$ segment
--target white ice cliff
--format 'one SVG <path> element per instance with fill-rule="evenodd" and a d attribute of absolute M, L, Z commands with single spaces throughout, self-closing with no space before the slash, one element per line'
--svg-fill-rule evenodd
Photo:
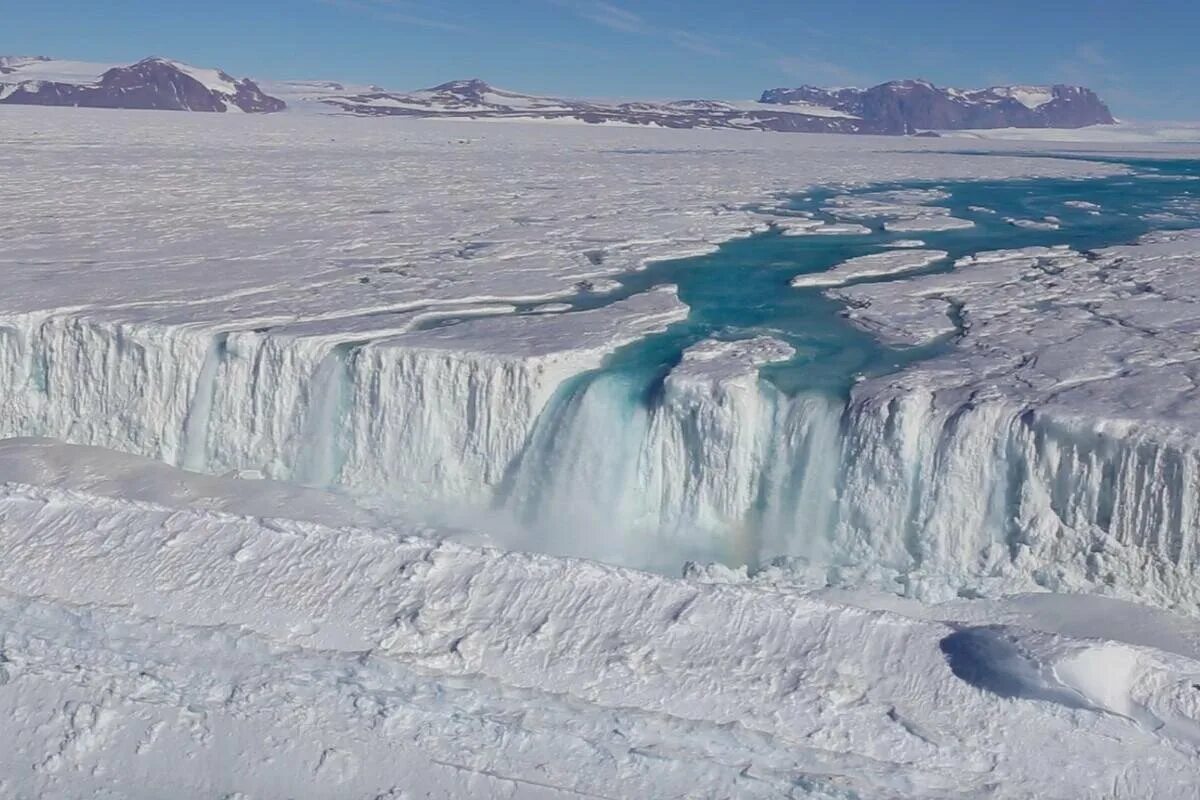
<path fill-rule="evenodd" d="M 849 399 L 807 391 L 789 397 L 756 376 L 760 363 L 787 357 L 778 343 L 700 344 L 648 394 L 620 373 L 591 375 L 616 349 L 682 319 L 688 312 L 668 286 L 585 311 L 516 314 L 516 305 L 615 286 L 608 278 L 641 259 L 767 225 L 764 215 L 718 206 L 703 220 L 687 191 L 714 191 L 695 157 L 727 158 L 689 138 L 668 183 L 633 145 L 645 132 L 614 133 L 607 149 L 572 132 L 534 143 L 496 130 L 497 146 L 514 157 L 500 185 L 547 188 L 538 204 L 464 184 L 475 233 L 466 234 L 354 165 L 357 190 L 338 172 L 326 176 L 347 197 L 302 240 L 281 239 L 304 205 L 267 203 L 240 175 L 258 148 L 221 139 L 188 157 L 215 159 L 218 176 L 200 178 L 184 202 L 168 192 L 174 175 L 152 171 L 135 187 L 104 162 L 49 220 L 17 226 L 4 262 L 14 294 L 0 318 L 0 435 L 49 437 L 152 457 L 184 468 L 214 473 L 249 471 L 319 487 L 341 487 L 379 508 L 474 527 L 483 518 L 504 544 L 675 571 L 687 559 L 759 564 L 786 555 L 824 566 L 824 581 L 869 578 L 925 599 L 1013 588 L 1085 588 L 1191 608 L 1200 598 L 1189 586 L 1197 560 L 1192 426 L 1130 426 L 1119 409 L 1065 403 L 1060 398 L 1101 376 L 1119 393 L 1122 370 L 1058 343 L 1061 339 L 1118 342 L 1136 360 L 1176 364 L 1191 346 L 1163 344 L 1175 317 L 1131 318 L 1130 281 L 1114 282 L 1114 271 L 1184 273 L 1196 259 L 1195 239 L 1124 249 L 1091 261 L 1055 250 L 1062 267 L 1042 269 L 1036 256 L 987 260 L 985 273 L 964 263 L 951 274 L 840 289 L 856 322 L 890 341 L 922 343 L 971 325 L 949 353 L 896 375 L 858 385 Z M 926 190 L 835 196 L 825 208 L 844 219 L 945 219 L 944 191 Z M 1046 337 L 996 343 L 981 318 L 1008 312 L 999 285 L 1030 312 L 1062 295 L 1069 280 L 1072 302 Z M 36 178 L 62 169 L 70 139 L 28 148 L 7 160 L 16 199 L 8 224 L 40 210 Z M 654 184 L 581 217 L 565 195 L 593 167 L 601 176 L 633 169 Z M 881 176 L 957 175 L 967 168 L 947 155 L 880 154 L 853 145 L 855 169 L 870 162 Z M 838 280 L 922 266 L 940 253 L 891 251 L 832 270 Z M 1110 167 L 1044 159 L 983 159 L 976 171 L 1071 175 Z M 409 160 L 379 162 L 389 151 L 370 133 L 346 148 L 386 170 L 411 169 Z M 62 266 L 84 262 L 99 240 L 121 259 L 90 266 L 76 287 Z M 690 227 L 676 235 L 653 202 L 689 204 Z M 476 153 L 437 145 L 454 168 L 475 173 L 488 169 Z M 181 206 L 177 232 L 161 229 L 168 217 L 148 211 L 146 192 Z M 157 145 L 128 130 L 112 134 L 157 166 Z M 127 222 L 118 235 L 95 227 L 86 201 Z M 1045 375 L 1031 394 L 1017 354 L 1031 352 Z M 758 141 L 741 153 L 740 181 L 757 181 Z M 805 178 L 854 178 L 834 161 Z M 297 182 L 292 163 L 263 160 L 265 170 Z M 162 136 L 187 136 L 194 122 L 166 122 Z M 233 197 L 211 212 L 194 204 L 223 192 Z M 552 266 L 563 248 L 578 247 L 565 272 Z M 1180 374 L 1159 366 L 1165 398 Z M 307 134 L 315 147 L 329 120 L 314 120 Z M 547 177 L 535 155 L 555 160 L 554 183 Z M 199 235 L 219 223 L 228 232 L 214 241 Z M 399 147 L 433 150 L 416 136 Z M 454 250 L 422 250 L 437 241 L 454 242 Z"/>
<path fill-rule="evenodd" d="M 877 330 L 903 323 L 908 302 L 951 309 L 967 332 L 946 354 L 856 387 L 848 403 L 821 392 L 787 396 L 757 376 L 761 364 L 791 357 L 791 348 L 768 339 L 695 346 L 652 394 L 621 373 L 588 375 L 612 349 L 682 318 L 686 311 L 668 288 L 639 295 L 600 310 L 538 317 L 504 315 L 363 343 L 330 337 L 103 323 L 72 315 L 26 315 L 4 319 L 0 369 L 4 382 L 0 435 L 42 436 L 136 453 L 202 472 L 249 470 L 314 486 L 341 486 L 376 506 L 440 513 L 455 522 L 512 515 L 521 520 L 508 545 L 673 570 L 687 558 L 753 564 L 788 555 L 826 566 L 825 581 L 869 578 L 926 599 L 1018 589 L 1092 590 L 1190 609 L 1200 602 L 1193 585 L 1200 559 L 1197 454 L 1188 412 L 1165 394 L 1191 387 L 1190 327 L 1200 305 L 1169 288 L 1198 260 L 1200 238 L 1176 235 L 1086 258 L 1062 249 L 980 256 L 943 275 L 841 289 L 859 323 Z M 1036 350 L 1028 340 L 1048 303 L 1061 304 L 1058 335 Z M 1125 392 L 1134 375 L 1164 392 L 1155 409 Z M 571 326 L 572 347 L 542 347 L 556 324 Z M 494 352 L 475 355 L 466 345 L 483 337 Z M 904 330 L 919 339 L 942 331 Z M 986 262 L 986 280 L 969 278 Z"/>

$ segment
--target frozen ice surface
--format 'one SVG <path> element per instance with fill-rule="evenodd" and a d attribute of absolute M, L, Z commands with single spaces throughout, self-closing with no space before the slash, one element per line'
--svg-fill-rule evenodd
<path fill-rule="evenodd" d="M 650 260 L 709 250 L 723 240 L 763 229 L 772 218 L 752 210 L 811 185 L 835 181 L 850 184 L 890 180 L 1106 173 L 1118 168 L 1086 162 L 948 156 L 937 153 L 888 152 L 915 147 L 911 141 L 704 132 L 477 124 L 430 120 L 356 120 L 289 115 L 273 123 L 253 116 L 223 125 L 142 113 L 20 107 L 8 109 L 0 120 L 6 190 L 3 212 L 7 312 L 77 309 L 80 315 L 203 327 L 306 325 L 306 330 L 365 332 L 402 329 L 411 315 L 431 305 L 549 300 L 571 295 L 578 281 L 626 273 Z"/>

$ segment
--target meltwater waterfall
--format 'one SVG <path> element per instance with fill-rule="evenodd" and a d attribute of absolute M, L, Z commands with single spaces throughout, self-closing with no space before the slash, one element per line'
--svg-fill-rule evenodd
<path fill-rule="evenodd" d="M 688 559 L 763 566 L 779 556 L 833 584 L 852 574 L 926 599 L 1007 589 L 1103 587 L 1165 605 L 1200 606 L 1193 584 L 1200 567 L 1200 445 L 1144 433 L 1098 433 L 1095 427 L 995 396 L 956 396 L 889 381 L 887 376 L 954 347 L 951 337 L 908 351 L 886 347 L 844 319 L 841 305 L 815 288 L 791 288 L 788 280 L 880 249 L 898 238 L 866 218 L 871 234 L 791 237 L 772 233 L 731 244 L 711 256 L 657 264 L 625 277 L 612 295 L 576 298 L 576 308 L 638 295 L 656 286 L 676 285 L 689 316 L 590 364 L 537 356 L 521 358 L 407 346 L 403 337 L 376 341 L 159 325 L 65 312 L 0 319 L 0 434 L 48 436 L 145 455 L 204 472 L 256 470 L 268 477 L 345 490 L 384 510 L 493 528 L 500 544 L 675 571 Z M 1031 230 L 1003 224 L 1002 215 L 1084 192 L 1079 183 L 965 184 L 942 188 L 955 216 L 986 201 L 998 219 L 976 215 L 976 228 L 921 234 L 927 245 L 951 256 L 928 270 L 948 270 L 954 258 L 987 249 L 1059 244 L 1090 248 L 1131 240 L 1150 227 L 1132 203 L 1151 201 L 1132 190 L 1095 181 L 1086 190 L 1116 212 L 1067 219 L 1060 230 Z M 818 215 L 829 193 L 814 193 L 796 206 Z"/>

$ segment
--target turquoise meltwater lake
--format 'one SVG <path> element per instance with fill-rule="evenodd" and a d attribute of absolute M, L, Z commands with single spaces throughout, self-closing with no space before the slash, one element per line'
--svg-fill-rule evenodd
<path fill-rule="evenodd" d="M 687 320 L 615 354 L 601 373 L 622 372 L 651 385 L 677 362 L 686 348 L 707 338 L 738 339 L 767 334 L 787 342 L 797 349 L 797 357 L 787 364 L 767 366 L 763 374 L 787 393 L 815 390 L 844 394 L 858 376 L 888 372 L 929 354 L 930 348 L 899 350 L 886 347 L 845 320 L 841 303 L 826 298 L 821 288 L 794 288 L 789 283 L 796 275 L 823 272 L 850 258 L 886 251 L 894 241 L 920 239 L 926 249 L 948 251 L 948 259 L 919 272 L 951 271 L 955 259 L 980 252 L 1036 246 L 1066 245 L 1082 251 L 1131 242 L 1150 231 L 1200 227 L 1200 160 L 1145 160 L 1116 162 L 1131 168 L 1132 174 L 1096 179 L 1039 179 L 978 182 L 883 184 L 847 192 L 824 189 L 791 200 L 790 209 L 833 221 L 822 209 L 833 196 L 870 194 L 893 190 L 938 189 L 950 196 L 931 203 L 975 224 L 972 228 L 938 232 L 890 233 L 883 230 L 884 219 L 855 220 L 872 229 L 870 234 L 789 236 L 771 232 L 728 243 L 711 255 L 652 264 L 648 269 L 620 279 L 628 295 L 662 284 L 674 284 L 691 311 Z M 1058 230 L 1040 230 L 1014 226 L 1005 219 L 1040 220 L 1048 216 L 1061 220 Z M 1075 200 L 1099 206 L 1089 210 L 1066 205 Z M 896 280 L 884 277 L 860 282 Z"/>

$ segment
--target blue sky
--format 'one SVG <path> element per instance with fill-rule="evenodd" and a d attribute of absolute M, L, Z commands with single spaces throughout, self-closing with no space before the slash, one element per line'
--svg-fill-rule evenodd
<path fill-rule="evenodd" d="M 160 54 L 250 77 L 326 78 L 377 83 L 396 89 L 416 88 L 460 77 L 481 77 L 509 89 L 592 97 L 669 98 L 695 97 L 742 98 L 755 96 L 764 88 L 799 84 L 862 85 L 900 77 L 922 77 L 944 85 L 972 86 L 1014 82 L 1078 82 L 1097 88 L 1120 117 L 1159 120 L 1200 118 L 1200 1 L 1196 0 L 825 0 L 816 4 L 795 0 L 370 0 L 178 0 L 42 0 L 36 3 L 4 3 L 0 53 L 51 55 L 118 62 Z"/>

